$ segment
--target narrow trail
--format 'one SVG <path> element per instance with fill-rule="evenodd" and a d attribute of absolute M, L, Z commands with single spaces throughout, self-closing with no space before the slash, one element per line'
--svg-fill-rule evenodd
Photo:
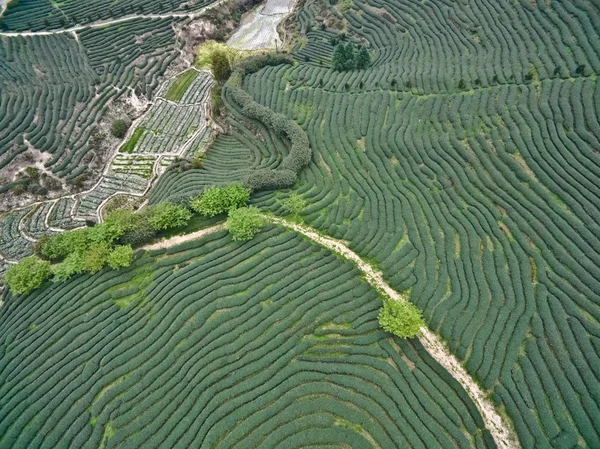
<path fill-rule="evenodd" d="M 83 25 L 77 25 L 72 27 L 45 31 L 8 32 L 0 32 L 0 36 L 13 37 L 42 36 L 47 35 L 71 33 L 75 33 L 82 30 L 90 28 L 100 28 L 106 26 L 120 23 L 138 19 L 150 19 L 173 18 L 188 18 L 193 19 L 204 14 L 208 10 L 221 4 L 229 0 L 218 0 L 213 3 L 193 12 L 183 12 L 179 13 L 175 12 L 160 14 L 134 14 L 125 16 L 115 19 L 110 19 L 98 21 Z"/>
<path fill-rule="evenodd" d="M 441 338 L 432 332 L 426 327 L 422 327 L 416 337 L 436 362 L 440 364 L 453 378 L 457 380 L 473 401 L 481 415 L 485 426 L 493 437 L 498 449 L 517 449 L 521 447 L 508 418 L 499 414 L 487 395 L 467 372 L 454 355 L 450 352 Z M 391 298 L 398 301 L 408 301 L 408 299 L 393 289 L 384 281 L 382 273 L 376 270 L 340 241 L 330 237 L 323 236 L 307 226 L 288 221 L 282 218 L 264 215 L 265 220 L 293 230 L 303 235 L 318 244 L 344 257 L 354 263 L 365 276 L 368 283 L 376 289 L 382 291 Z M 141 250 L 151 250 L 164 249 L 181 244 L 224 229 L 224 223 L 186 235 L 177 236 L 152 244 L 141 246 Z"/>
<path fill-rule="evenodd" d="M 141 246 L 139 249 L 147 251 L 164 249 L 197 239 L 206 235 L 223 230 L 224 228 L 224 224 L 220 224 L 207 228 L 188 234 L 180 235 L 176 236 L 154 243 Z"/>

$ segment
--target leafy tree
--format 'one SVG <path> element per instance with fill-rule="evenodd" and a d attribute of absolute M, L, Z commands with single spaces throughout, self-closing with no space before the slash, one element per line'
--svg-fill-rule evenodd
<path fill-rule="evenodd" d="M 361 46 L 357 53 L 356 58 L 356 68 L 359 69 L 363 69 L 367 68 L 370 64 L 371 60 L 371 57 L 369 52 L 367 48 L 363 46 Z M 394 79 L 394 83 L 395 85 L 395 81 Z"/>
<path fill-rule="evenodd" d="M 123 235 L 119 238 L 118 243 L 122 245 L 130 245 L 135 246 L 150 241 L 156 235 L 156 231 L 151 222 L 150 223 L 151 210 L 145 209 L 137 213 L 132 213 L 132 227 L 126 227 L 126 230 Z"/>
<path fill-rule="evenodd" d="M 121 267 L 126 267 L 130 266 L 133 258 L 133 253 L 132 248 L 129 244 L 125 246 L 116 246 L 108 256 L 108 265 L 113 269 L 117 269 Z"/>
<path fill-rule="evenodd" d="M 337 44 L 334 50 L 333 57 L 333 65 L 335 70 L 340 71 L 350 70 L 356 68 L 356 61 L 354 45 L 351 41 L 346 43 L 342 42 Z"/>
<path fill-rule="evenodd" d="M 221 85 L 225 83 L 231 74 L 231 66 L 229 58 L 226 52 L 222 50 L 217 49 L 211 53 L 211 67 L 213 75 L 216 81 Z"/>
<path fill-rule="evenodd" d="M 162 202 L 151 209 L 149 220 L 152 226 L 156 230 L 164 230 L 177 227 L 185 226 L 191 218 L 192 214 L 187 208 L 166 202 Z"/>
<path fill-rule="evenodd" d="M 250 191 L 242 186 L 240 183 L 233 183 L 223 187 L 212 187 L 208 189 L 199 197 L 193 200 L 190 207 L 195 211 L 210 217 L 238 208 L 245 206 L 250 198 Z"/>
<path fill-rule="evenodd" d="M 124 138 L 127 132 L 128 128 L 128 126 L 124 119 L 117 119 L 112 121 L 110 130 L 112 135 L 118 138 Z"/>
<path fill-rule="evenodd" d="M 21 259 L 17 264 L 9 266 L 4 276 L 4 281 L 13 293 L 22 294 L 26 294 L 37 288 L 49 277 L 51 270 L 50 263 L 41 259 L 36 256 L 31 256 Z"/>
<path fill-rule="evenodd" d="M 115 241 L 122 236 L 125 231 L 121 223 L 114 220 L 109 220 L 102 223 L 96 225 L 88 229 L 88 238 L 91 243 L 102 243 L 111 244 Z"/>
<path fill-rule="evenodd" d="M 422 318 L 421 313 L 413 304 L 406 301 L 399 301 L 388 298 L 385 298 L 382 307 L 379 312 L 379 323 L 383 329 L 402 338 L 410 338 L 415 336 L 418 332 L 420 328 L 424 326 L 424 322 Z"/>
<path fill-rule="evenodd" d="M 90 245 L 83 255 L 83 269 L 88 272 L 92 274 L 99 272 L 104 267 L 108 260 L 111 251 L 109 246 L 105 243 L 95 243 Z"/>
<path fill-rule="evenodd" d="M 289 197 L 282 201 L 282 207 L 289 212 L 297 216 L 306 206 L 306 202 L 299 194 L 295 193 Z"/>
<path fill-rule="evenodd" d="M 242 208 L 234 209 L 229 212 L 228 218 L 225 226 L 232 235 L 233 240 L 236 241 L 250 240 L 260 231 L 265 221 L 259 210 L 255 207 L 244 207 Z"/>
<path fill-rule="evenodd" d="M 53 282 L 59 282 L 64 281 L 68 279 L 74 274 L 78 274 L 84 272 L 84 258 L 82 252 L 75 252 L 68 255 L 63 262 L 59 263 L 52 267 L 53 278 L 52 279 Z"/>
<path fill-rule="evenodd" d="M 71 253 L 76 252 L 84 252 L 89 244 L 88 228 L 85 228 L 66 232 L 51 236 L 42 249 L 42 255 L 51 260 L 60 260 L 66 257 Z"/>

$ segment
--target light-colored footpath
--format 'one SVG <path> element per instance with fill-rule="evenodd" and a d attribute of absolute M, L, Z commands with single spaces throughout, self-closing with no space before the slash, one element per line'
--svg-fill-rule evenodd
<path fill-rule="evenodd" d="M 424 326 L 416 337 L 436 362 L 449 372 L 461 385 L 475 404 L 483 419 L 485 426 L 489 431 L 499 449 L 520 449 L 520 444 L 507 417 L 500 414 L 486 394 L 467 372 L 458 360 L 448 349 L 445 343 L 435 334 Z M 393 289 L 384 281 L 382 273 L 363 260 L 342 242 L 333 238 L 321 235 L 310 227 L 289 221 L 282 218 L 265 215 L 266 220 L 293 230 L 308 238 L 312 241 L 342 256 L 355 264 L 360 271 L 365 275 L 367 282 L 376 289 L 382 291 L 391 298 L 398 301 L 408 301 L 408 299 Z M 224 229 L 222 224 L 185 235 L 177 236 L 152 244 L 146 245 L 140 248 L 146 250 L 164 249 L 181 244 Z"/>

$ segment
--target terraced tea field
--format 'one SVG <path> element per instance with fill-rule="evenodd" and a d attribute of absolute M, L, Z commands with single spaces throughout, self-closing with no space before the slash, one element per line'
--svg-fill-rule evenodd
<path fill-rule="evenodd" d="M 0 115 L 0 150 L 6 162 L 32 146 L 53 154 L 46 167 L 61 179 L 76 176 L 88 153 L 86 131 L 107 100 L 136 88 L 153 97 L 153 105 L 132 127 L 95 188 L 79 196 L 60 198 L 11 211 L 0 221 L 0 253 L 12 261 L 32 253 L 35 238 L 79 226 L 98 214 L 107 200 L 120 191 L 147 198 L 150 204 L 189 199 L 209 187 L 265 177 L 251 195 L 251 204 L 275 216 L 251 242 L 233 242 L 221 225 L 154 244 L 137 253 L 132 267 L 73 277 L 66 283 L 49 284 L 24 297 L 3 292 L 0 308 L 0 447 L 79 447 L 102 448 L 159 447 L 260 447 L 600 449 L 600 84 L 600 10 L 596 0 L 528 1 L 307 0 L 298 4 L 286 30 L 294 63 L 274 65 L 242 66 L 222 88 L 226 133 L 213 134 L 208 124 L 211 76 L 192 67 L 159 84 L 158 78 L 182 43 L 174 32 L 181 4 L 147 6 L 166 11 L 164 17 L 125 17 L 125 22 L 62 33 L 1 37 L 0 78 Z M 401 340 L 381 330 L 377 317 L 383 295 L 414 303 L 427 324 L 415 338 Z M 366 48 L 371 58 L 365 69 L 333 70 L 339 42 Z M 60 25 L 12 22 L 38 0 L 28 0 L 6 13 L 4 24 L 12 29 L 51 29 Z M 257 24 L 254 38 L 241 29 L 230 43 L 263 45 L 274 30 Z M 197 166 L 187 171 L 172 163 L 179 156 L 190 158 L 209 147 Z M 274 1 L 259 9 L 270 20 L 290 5 Z M 307 167 L 297 158 L 300 141 L 312 156 Z M 295 215 L 283 201 L 290 197 L 305 203 Z"/>
<path fill-rule="evenodd" d="M 496 447 L 483 427 L 480 415 L 464 391 L 417 343 L 400 340 L 378 329 L 377 312 L 380 303 L 377 293 L 362 280 L 353 265 L 288 231 L 271 226 L 249 243 L 233 243 L 223 230 L 187 245 L 142 256 L 126 271 L 76 277 L 69 283 L 52 285 L 28 297 L 25 303 L 10 300 L 0 311 L 0 346 L 4 355 L 0 361 L 0 445 L 4 447 L 56 447 L 58 442 L 75 447 L 304 447 L 308 445 L 366 447 L 435 447 L 488 448 Z"/>

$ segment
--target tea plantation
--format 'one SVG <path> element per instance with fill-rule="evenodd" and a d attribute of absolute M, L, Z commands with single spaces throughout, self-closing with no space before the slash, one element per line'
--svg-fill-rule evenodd
<path fill-rule="evenodd" d="M 599 22 L 596 3 L 583 1 L 551 2 L 401 2 L 355 0 L 353 8 L 344 13 L 350 31 L 369 41 L 375 60 L 370 70 L 332 73 L 324 57 L 333 51 L 326 31 L 309 31 L 306 45 L 296 51 L 309 61 L 293 67 L 269 68 L 245 78 L 245 87 L 259 103 L 294 118 L 307 131 L 313 151 L 313 164 L 301 173 L 298 191 L 309 204 L 302 216 L 307 223 L 336 238 L 345 239 L 362 257 L 375 261 L 393 287 L 410 293 L 411 300 L 423 311 L 427 324 L 449 342 L 450 347 L 511 418 L 524 448 L 600 448 L 600 145 Z M 318 3 L 307 2 L 297 19 L 316 30 Z M 263 193 L 254 204 L 280 212 L 276 193 Z"/>
<path fill-rule="evenodd" d="M 224 230 L 187 245 L 141 255 L 129 269 L 75 277 L 66 284 L 48 285 L 25 298 L 8 297 L 0 312 L 0 447 L 22 448 L 91 447 L 169 447 L 261 448 L 272 447 L 328 447 L 495 448 L 475 406 L 458 383 L 429 356 L 418 342 L 397 339 L 378 328 L 377 314 L 381 301 L 352 265 L 281 227 L 270 226 L 249 243 L 234 243 Z"/>
<path fill-rule="evenodd" d="M 600 7 L 597 0 L 300 0 L 284 26 L 289 55 L 269 54 L 236 62 L 229 80 L 218 87 L 226 115 L 208 126 L 217 112 L 207 110 L 216 80 L 192 67 L 165 82 L 148 114 L 133 127 L 102 187 L 147 194 L 148 204 L 185 203 L 209 187 L 238 181 L 251 190 L 250 204 L 263 212 L 287 217 L 344 245 L 382 272 L 385 281 L 420 310 L 427 327 L 443 340 L 516 437 L 519 444 L 503 442 L 476 394 L 418 338 L 396 339 L 377 324 L 382 292 L 371 288 L 357 266 L 289 230 L 270 224 L 248 242 L 234 242 L 224 229 L 164 250 L 138 251 L 131 266 L 44 285 L 27 296 L 16 296 L 4 289 L 0 305 L 0 448 L 167 448 L 450 448 L 600 449 L 600 83 Z M 0 37 L 0 168 L 31 147 L 53 154 L 45 166 L 64 179 L 76 178 L 92 157 L 89 133 L 109 103 L 133 90 L 156 98 L 160 77 L 185 45 L 177 31 L 178 17 L 149 18 L 145 14 L 192 12 L 205 3 L 157 0 L 123 3 L 21 0 L 8 9 L 1 23 L 9 31 L 63 27 L 54 10 L 93 9 L 89 21 L 70 20 L 70 25 L 136 14 L 143 16 L 128 22 L 58 34 Z M 92 217 L 106 197 L 90 195 L 86 201 L 64 198 L 11 211 L 0 222 L 0 255 L 11 262 L 30 254 L 41 235 L 79 226 L 70 213 L 79 208 Z M 339 60 L 348 52 L 363 56 L 361 64 Z M 293 213 L 285 205 L 288 198 L 300 206 Z"/>
<path fill-rule="evenodd" d="M 173 19 L 139 19 L 128 21 L 126 25 L 110 25 L 100 28 L 87 28 L 79 32 L 45 35 L 0 37 L 0 169 L 4 168 L 23 152 L 32 148 L 52 155 L 44 165 L 58 177 L 72 180 L 83 173 L 91 161 L 99 156 L 94 148 L 92 136 L 97 132 L 97 125 L 107 108 L 117 100 L 127 98 L 134 89 L 141 96 L 151 98 L 159 83 L 159 78 L 178 55 L 178 50 L 181 44 L 176 38 Z"/>

